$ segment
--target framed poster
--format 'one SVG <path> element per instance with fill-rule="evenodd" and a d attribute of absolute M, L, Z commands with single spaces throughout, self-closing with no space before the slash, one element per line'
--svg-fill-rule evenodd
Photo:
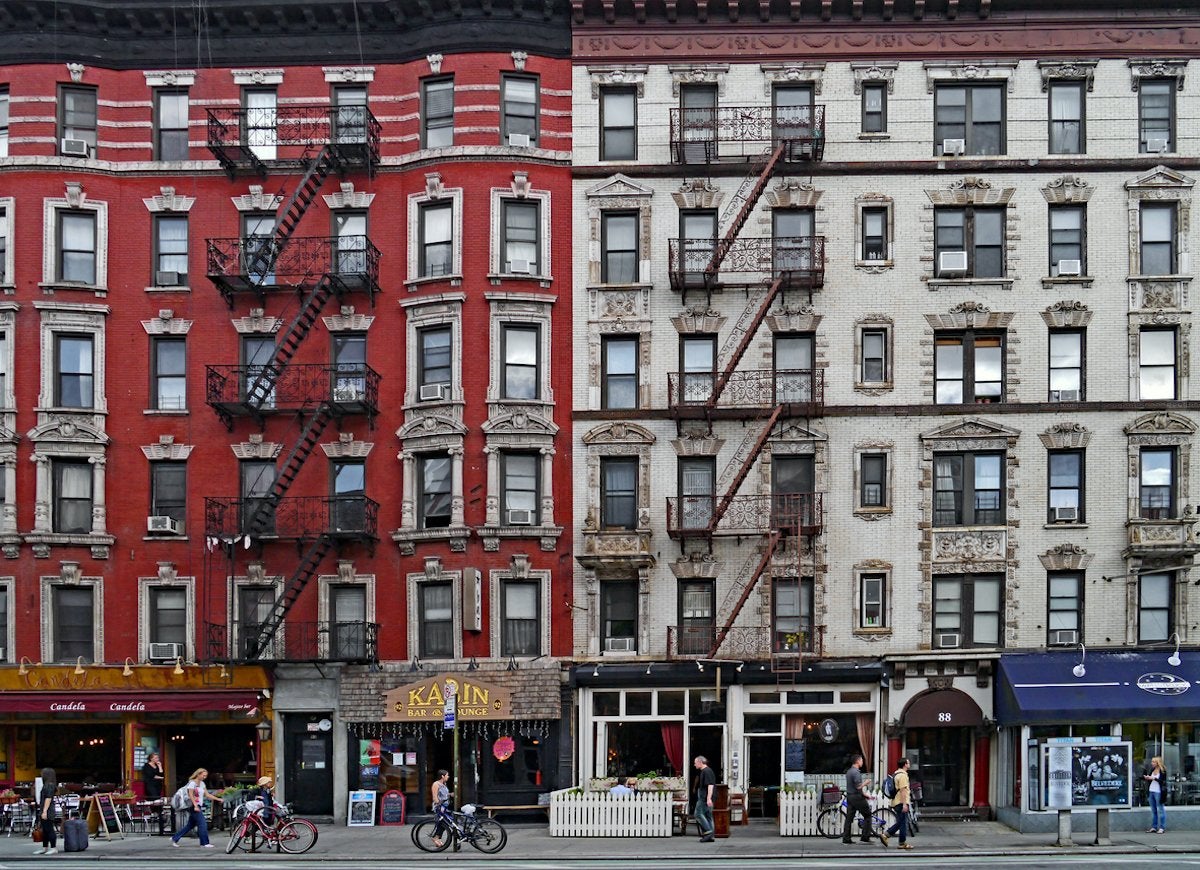
<path fill-rule="evenodd" d="M 375 816 L 376 791 L 363 791 L 350 791 L 349 796 L 347 820 L 347 826 L 375 826 Z"/>

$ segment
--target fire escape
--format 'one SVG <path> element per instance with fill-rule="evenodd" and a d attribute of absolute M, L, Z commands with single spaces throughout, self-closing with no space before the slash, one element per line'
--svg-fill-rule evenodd
<path fill-rule="evenodd" d="M 710 167 L 725 161 L 749 162 L 748 173 L 723 211 L 714 238 L 682 238 L 669 241 L 669 268 L 672 287 L 687 301 L 688 294 L 703 293 L 707 305 L 713 293 L 742 288 L 748 303 L 726 338 L 714 371 L 688 371 L 669 374 L 669 409 L 681 430 L 687 421 L 699 421 L 711 433 L 714 420 L 740 420 L 746 428 L 745 436 L 708 495 L 683 494 L 667 500 L 668 534 L 686 548 L 688 540 L 702 543 L 711 554 L 713 537 L 759 538 L 761 542 L 736 576 L 709 629 L 697 631 L 679 626 L 668 643 L 668 654 L 759 658 L 763 647 L 761 629 L 735 628 L 736 620 L 761 578 L 771 572 L 772 560 L 791 536 L 799 559 L 799 537 L 819 535 L 822 525 L 821 495 L 813 492 L 740 495 L 740 490 L 780 421 L 821 414 L 824 378 L 815 367 L 738 370 L 775 302 L 788 292 L 811 294 L 824 284 L 824 238 L 819 236 L 748 238 L 740 235 L 772 177 L 784 168 L 822 159 L 824 142 L 824 106 L 801 107 L 730 107 L 671 110 L 671 144 L 673 161 Z M 799 669 L 799 655 L 771 640 L 771 660 L 775 672 L 794 675 Z"/>
<path fill-rule="evenodd" d="M 277 109 L 208 109 L 208 146 L 231 178 L 248 171 L 266 177 L 269 169 L 300 176 L 270 231 L 233 239 L 208 239 L 207 274 L 231 309 L 239 294 L 251 293 L 264 307 L 270 291 L 289 290 L 296 294 L 296 307 L 271 351 L 240 365 L 206 366 L 206 400 L 231 432 L 237 417 L 251 418 L 263 429 L 268 415 L 293 414 L 301 430 L 267 492 L 205 500 L 206 539 L 221 543 L 232 573 L 233 553 L 238 543 L 295 540 L 300 559 L 267 613 L 238 624 L 236 649 L 230 646 L 225 620 L 207 622 L 209 659 L 254 660 L 279 657 L 289 660 L 375 659 L 376 628 L 365 623 L 348 635 L 344 626 L 304 625 L 281 651 L 273 641 L 292 607 L 332 549 L 356 542 L 373 546 L 377 538 L 378 503 L 362 495 L 287 497 L 289 490 L 329 423 L 347 416 L 365 416 L 372 429 L 379 407 L 379 374 L 362 362 L 324 365 L 291 364 L 330 298 L 365 292 L 372 306 L 379 288 L 379 251 L 364 234 L 305 238 L 295 233 L 330 173 L 363 172 L 372 177 L 379 160 L 380 125 L 365 105 L 325 107 L 288 106 Z"/>

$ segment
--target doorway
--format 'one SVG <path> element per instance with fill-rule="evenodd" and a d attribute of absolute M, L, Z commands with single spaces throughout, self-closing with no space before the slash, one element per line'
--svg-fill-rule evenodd
<path fill-rule="evenodd" d="M 910 774 L 911 780 L 923 783 L 923 804 L 930 806 L 963 806 L 969 791 L 971 728 L 916 728 L 908 730 L 907 741 L 908 758 L 916 758 Z"/>

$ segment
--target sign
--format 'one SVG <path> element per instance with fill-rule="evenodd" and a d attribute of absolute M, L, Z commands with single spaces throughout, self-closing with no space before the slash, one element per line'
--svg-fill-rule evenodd
<path fill-rule="evenodd" d="M 1133 807 L 1132 743 L 1108 740 L 1087 740 L 1065 743 L 1044 744 L 1042 748 L 1045 804 L 1047 808 L 1064 809 L 1075 807 Z"/>
<path fill-rule="evenodd" d="M 350 791 L 347 818 L 347 826 L 375 826 L 375 813 L 376 791 Z"/>
<path fill-rule="evenodd" d="M 385 707 L 383 721 L 432 722 L 445 721 L 447 697 L 455 697 L 454 715 L 461 721 L 512 719 L 511 704 L 511 692 L 506 688 L 454 675 L 440 674 L 389 691 L 384 694 Z M 448 685 L 452 687 L 452 694 L 448 695 L 446 690 Z"/>
<path fill-rule="evenodd" d="M 380 809 L 379 822 L 380 826 L 405 824 L 405 797 L 403 793 L 397 790 L 390 790 L 383 793 L 380 799 Z"/>

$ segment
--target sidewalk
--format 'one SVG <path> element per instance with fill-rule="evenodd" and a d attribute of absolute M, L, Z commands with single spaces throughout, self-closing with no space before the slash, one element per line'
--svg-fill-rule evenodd
<path fill-rule="evenodd" d="M 886 850 L 877 841 L 868 846 L 842 844 L 839 839 L 780 837 L 774 821 L 757 819 L 747 826 L 734 826 L 730 837 L 711 844 L 699 843 L 694 835 L 665 838 L 550 838 L 546 824 L 505 824 L 509 832 L 508 846 L 496 857 L 561 861 L 595 858 L 653 861 L 668 858 L 728 858 L 749 853 L 757 857 L 843 857 L 861 862 Z M 1054 847 L 1054 834 L 1020 834 L 997 822 L 924 822 L 921 833 L 910 838 L 913 850 L 899 853 L 894 840 L 886 851 L 895 856 L 930 857 L 1005 855 L 1010 856 L 1059 855 L 1069 852 L 1092 854 L 1163 854 L 1200 853 L 1200 832 L 1182 832 L 1159 835 L 1126 832 L 1114 833 L 1111 847 L 1092 847 L 1090 832 L 1077 832 L 1073 850 Z M 339 861 L 448 859 L 453 853 L 428 854 L 420 851 L 410 841 L 411 826 L 352 828 L 323 825 L 315 848 L 300 858 L 327 862 L 334 854 Z M 132 862 L 189 859 L 224 853 L 228 832 L 216 832 L 212 838 L 215 850 L 199 850 L 197 840 L 187 838 L 180 849 L 171 848 L 169 838 L 136 834 L 111 841 L 91 839 L 87 852 L 56 857 L 127 859 Z M 36 846 L 28 837 L 0 837 L 0 862 L 31 856 Z M 483 857 L 469 846 L 463 846 L 463 856 Z"/>

